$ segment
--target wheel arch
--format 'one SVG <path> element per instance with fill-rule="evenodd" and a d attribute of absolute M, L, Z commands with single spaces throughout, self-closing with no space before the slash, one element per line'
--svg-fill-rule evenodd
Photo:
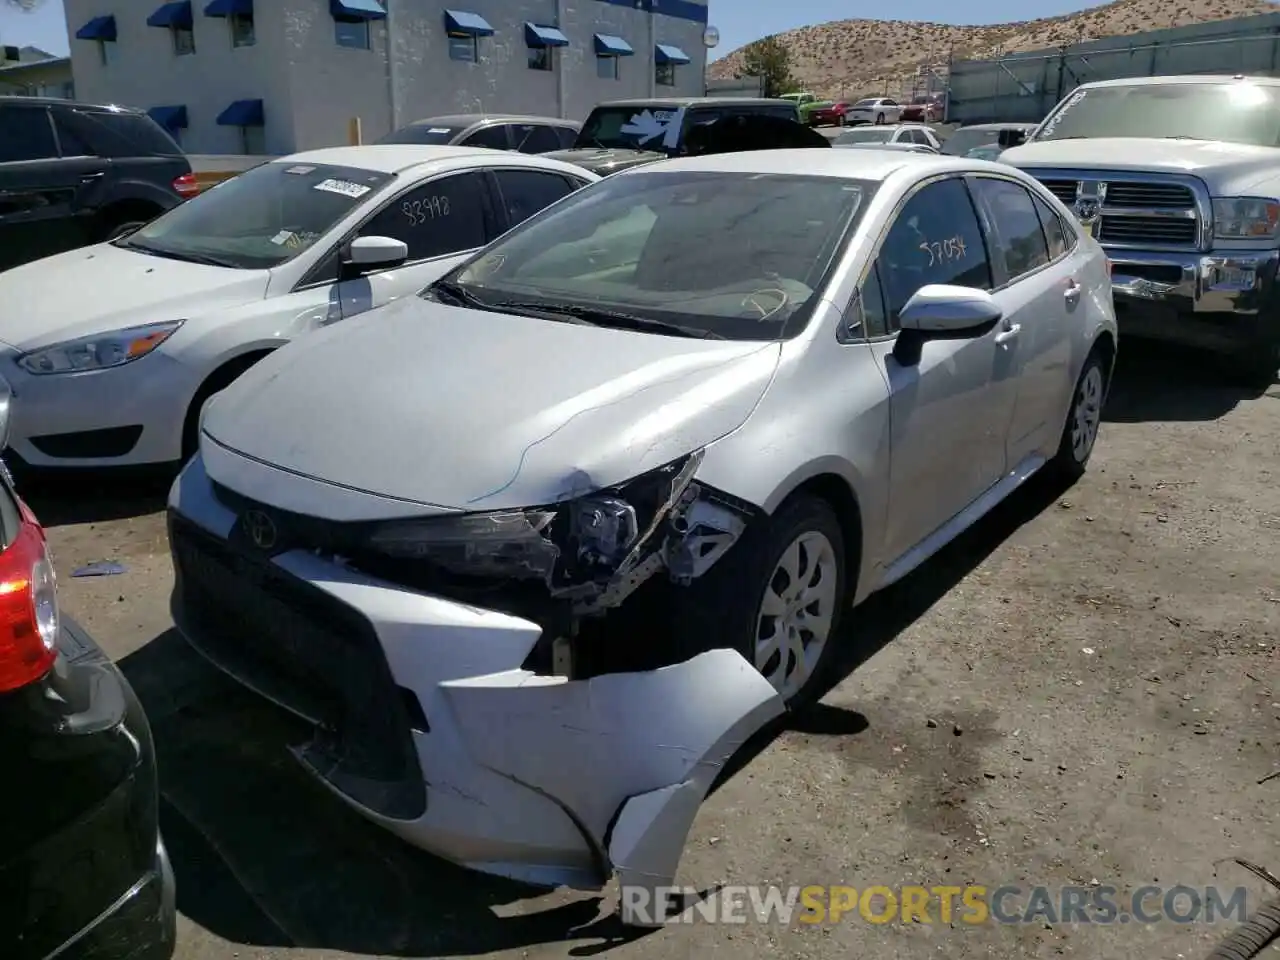
<path fill-rule="evenodd" d="M 194 453 L 198 438 L 200 412 L 205 402 L 214 394 L 227 387 L 244 372 L 278 348 L 279 344 L 269 345 L 256 345 L 231 356 L 222 358 L 218 365 L 205 377 L 193 395 L 184 418 L 182 438 L 182 451 L 184 460 Z"/>
<path fill-rule="evenodd" d="M 811 496 L 824 501 L 833 509 L 839 521 L 845 547 L 846 589 L 850 596 L 855 594 L 863 578 L 862 565 L 866 556 L 864 515 L 861 500 L 854 485 L 848 478 L 827 465 L 814 465 L 812 469 L 792 477 L 771 499 L 765 510 L 772 516 L 786 504 L 804 496 Z"/>

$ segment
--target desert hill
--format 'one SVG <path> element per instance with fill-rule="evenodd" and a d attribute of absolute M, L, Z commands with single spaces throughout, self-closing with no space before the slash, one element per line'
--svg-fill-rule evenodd
<path fill-rule="evenodd" d="M 1278 11 L 1280 6 L 1267 0 L 1116 0 L 1110 3 L 1063 16 L 995 25 L 963 26 L 922 22 L 852 19 L 798 28 L 778 35 L 791 54 L 791 70 L 802 88 L 830 97 L 854 97 L 865 94 L 903 95 L 911 91 L 911 78 L 922 63 L 945 64 L 950 50 L 956 59 L 979 58 L 1165 28 Z M 735 77 L 742 68 L 742 48 L 709 65 L 709 76 L 718 79 Z"/>

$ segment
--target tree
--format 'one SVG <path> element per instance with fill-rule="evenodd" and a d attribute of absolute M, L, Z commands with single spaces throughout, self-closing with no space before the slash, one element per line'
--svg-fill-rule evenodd
<path fill-rule="evenodd" d="M 795 82 L 790 72 L 790 59 L 788 49 L 775 34 L 752 43 L 743 50 L 743 61 L 744 65 L 741 76 L 763 77 L 765 97 L 775 97 L 793 91 Z"/>

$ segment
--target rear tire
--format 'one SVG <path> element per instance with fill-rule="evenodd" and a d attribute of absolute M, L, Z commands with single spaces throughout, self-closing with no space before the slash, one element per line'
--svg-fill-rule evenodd
<path fill-rule="evenodd" d="M 1057 452 L 1049 464 L 1051 471 L 1068 480 L 1074 481 L 1083 475 L 1094 448 L 1100 427 L 1103 407 L 1106 399 L 1109 372 L 1101 350 L 1095 347 L 1088 357 L 1075 386 Z"/>

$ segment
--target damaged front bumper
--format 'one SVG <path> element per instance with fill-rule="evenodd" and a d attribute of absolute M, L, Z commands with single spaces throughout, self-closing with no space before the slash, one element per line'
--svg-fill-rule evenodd
<path fill-rule="evenodd" d="M 268 558 L 248 555 L 230 543 L 238 516 L 218 499 L 199 457 L 180 476 L 170 497 L 170 531 L 177 580 L 173 600 L 174 622 L 194 646 L 237 679 L 318 725 L 315 740 L 295 752 L 308 769 L 353 807 L 415 845 L 473 869 L 539 884 L 597 888 L 615 872 L 622 884 L 654 888 L 671 885 L 693 817 L 724 764 L 745 740 L 784 710 L 776 691 L 738 652 L 717 649 L 655 670 L 610 673 L 580 680 L 534 672 L 524 667 L 545 629 L 534 620 L 433 595 L 388 582 L 307 550 L 290 550 Z M 711 523 L 715 507 L 692 504 L 680 523 Z M 670 555 L 673 578 L 690 575 L 699 557 Z"/>

